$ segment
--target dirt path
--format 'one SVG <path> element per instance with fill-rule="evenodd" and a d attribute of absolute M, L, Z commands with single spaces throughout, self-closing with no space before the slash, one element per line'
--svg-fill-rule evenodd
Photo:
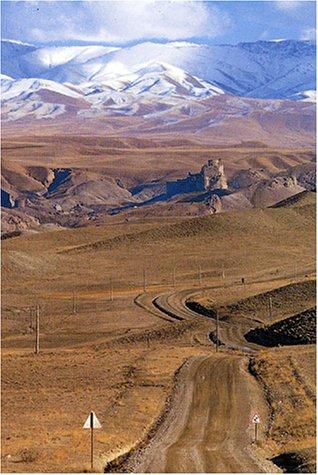
<path fill-rule="evenodd" d="M 131 464 L 130 470 L 149 473 L 160 472 L 170 473 L 191 472 L 197 473 L 230 472 L 263 472 L 268 470 L 253 454 L 250 448 L 253 440 L 253 436 L 250 420 L 254 408 L 251 396 L 252 390 L 249 379 L 244 377 L 244 371 L 242 367 L 242 357 L 223 355 L 194 360 L 188 371 L 186 383 L 186 390 L 179 395 L 179 399 L 183 398 L 182 404 L 175 403 L 170 416 L 170 422 L 168 427 L 162 427 L 155 439 L 138 457 L 135 464 Z"/>
<path fill-rule="evenodd" d="M 153 437 L 144 447 L 132 453 L 120 467 L 120 471 L 156 473 L 178 473 L 187 472 L 191 473 L 240 472 L 276 472 L 280 470 L 264 459 L 260 459 L 253 448 L 253 428 L 251 422 L 252 415 L 257 411 L 264 422 L 267 418 L 267 409 L 261 389 L 246 368 L 247 359 L 243 357 L 241 351 L 231 352 L 225 350 L 217 352 L 211 347 L 211 356 L 192 358 L 179 374 L 179 380 L 176 386 L 172 404 Z M 202 317 L 186 307 L 185 300 L 195 289 L 162 295 L 154 299 L 148 298 L 143 299 L 143 306 L 153 312 L 155 304 L 155 311 L 182 320 L 204 319 L 214 326 L 213 320 Z M 239 351 L 243 346 L 239 331 L 235 339 L 235 346 Z M 226 328 L 226 337 L 231 336 Z M 208 335 L 200 335 L 207 340 Z M 261 432 L 266 428 L 264 423 Z"/>

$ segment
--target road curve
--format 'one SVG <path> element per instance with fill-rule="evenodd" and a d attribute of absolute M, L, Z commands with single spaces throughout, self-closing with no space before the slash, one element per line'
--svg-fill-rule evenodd
<path fill-rule="evenodd" d="M 215 319 L 201 315 L 187 307 L 186 301 L 198 293 L 198 289 L 186 289 L 176 292 L 163 294 L 152 300 L 157 310 L 158 308 L 162 313 L 179 320 L 200 320 L 211 323 L 211 329 L 215 330 L 216 326 L 216 322 Z M 259 346 L 255 344 L 247 342 L 243 335 L 252 328 L 259 325 L 259 321 L 241 318 L 233 318 L 229 321 L 220 320 L 219 325 L 219 338 L 225 344 L 227 348 L 237 350 L 241 352 L 251 353 L 259 348 Z"/>
<path fill-rule="evenodd" d="M 274 472 L 280 471 L 274 465 L 256 456 L 253 447 L 253 428 L 251 422 L 252 414 L 257 411 L 264 422 L 267 417 L 267 409 L 262 392 L 256 381 L 247 371 L 247 359 L 242 355 L 242 351 L 217 351 L 211 346 L 211 355 L 191 358 L 179 373 L 171 405 L 151 439 L 147 444 L 132 452 L 118 468 L 122 472 L 167 473 L 218 473 L 227 472 L 234 473 L 241 472 L 245 473 Z M 149 295 L 139 300 L 142 306 L 152 312 L 161 313 L 171 320 L 202 319 L 214 328 L 215 322 L 194 312 L 186 306 L 186 299 L 198 289 L 189 289 L 162 295 L 152 299 Z M 228 339 L 233 336 L 235 350 L 244 350 L 250 345 L 243 341 L 241 331 L 237 329 L 231 333 L 228 322 L 222 328 L 224 338 Z"/>

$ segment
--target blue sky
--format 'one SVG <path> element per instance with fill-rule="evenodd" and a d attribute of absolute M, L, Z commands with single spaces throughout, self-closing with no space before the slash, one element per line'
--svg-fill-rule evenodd
<path fill-rule="evenodd" d="M 315 39 L 315 1 L 309 1 L 189 1 L 156 1 L 152 0 L 100 1 L 91 0 L 83 1 L 72 0 L 66 1 L 55 0 L 45 1 L 9 1 L 1 0 L 2 16 L 2 37 L 37 44 L 80 44 L 85 43 L 124 44 L 132 44 L 147 40 L 162 41 L 193 41 L 214 44 L 228 43 L 233 44 L 243 41 L 250 41 L 287 38 L 298 39 Z"/>

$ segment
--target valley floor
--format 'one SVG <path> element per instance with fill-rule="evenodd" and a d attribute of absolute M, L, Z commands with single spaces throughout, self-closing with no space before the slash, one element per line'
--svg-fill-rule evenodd
<path fill-rule="evenodd" d="M 106 465 L 111 471 L 119 463 L 128 470 L 138 464 L 146 471 L 189 470 L 212 471 L 276 471 L 270 459 L 298 448 L 309 453 L 314 445 L 314 378 L 315 358 L 314 345 L 262 350 L 244 341 L 244 332 L 253 325 L 245 307 L 242 319 L 220 323 L 220 339 L 225 343 L 218 353 L 207 335 L 215 331 L 215 320 L 195 313 L 185 306 L 185 298 L 206 298 L 215 305 L 226 307 L 245 298 L 294 283 L 313 280 L 314 267 L 314 227 L 311 212 L 307 205 L 302 209 L 274 209 L 248 213 L 229 216 L 213 216 L 174 223 L 142 223 L 26 234 L 3 241 L 2 376 L 2 469 L 6 472 L 67 472 L 89 470 L 89 433 L 81 428 L 89 412 L 94 409 L 103 427 L 95 433 L 95 468 L 101 472 Z M 40 354 L 34 355 L 34 308 L 40 304 Z M 171 420 L 177 397 L 185 381 L 189 404 Z M 259 410 L 262 421 L 259 444 L 254 444 L 250 416 Z M 313 306 L 314 292 L 297 301 L 297 312 Z M 178 456 L 194 441 L 193 455 L 177 466 Z M 229 435 L 223 438 L 229 414 L 233 415 L 235 423 Z M 287 314 L 279 307 L 274 317 L 278 320 L 294 313 L 288 306 Z M 229 387 L 238 397 L 226 399 Z M 250 374 L 248 364 L 250 360 L 257 378 Z M 283 412 L 279 405 L 281 400 L 288 401 Z M 142 456 L 152 446 L 151 458 Z M 261 308 L 260 320 L 269 314 Z M 120 458 L 135 447 L 130 456 Z M 207 413 L 207 401 L 213 401 Z M 296 412 L 300 420 L 293 424 Z M 254 228 L 253 236 L 245 231 Z M 157 296 L 157 306 L 152 303 Z"/>

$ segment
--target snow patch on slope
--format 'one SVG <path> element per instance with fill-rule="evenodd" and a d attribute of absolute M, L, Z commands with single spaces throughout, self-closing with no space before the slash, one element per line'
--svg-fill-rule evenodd
<path fill-rule="evenodd" d="M 240 43 L 236 45 L 205 45 L 186 42 L 173 42 L 164 44 L 147 42 L 123 48 L 119 48 L 96 45 L 89 46 L 49 47 L 37 48 L 31 45 L 18 45 L 3 41 L 2 61 L 3 73 L 16 79 L 23 77 L 40 77 L 63 83 L 67 82 L 80 85 L 86 82 L 103 83 L 124 75 L 135 74 L 143 65 L 157 62 L 161 64 L 167 63 L 186 72 L 191 75 L 214 85 L 227 93 L 244 96 L 267 98 L 293 98 L 301 91 L 315 89 L 315 44 L 309 41 L 281 40 L 277 41 L 258 41 L 254 43 Z"/>

